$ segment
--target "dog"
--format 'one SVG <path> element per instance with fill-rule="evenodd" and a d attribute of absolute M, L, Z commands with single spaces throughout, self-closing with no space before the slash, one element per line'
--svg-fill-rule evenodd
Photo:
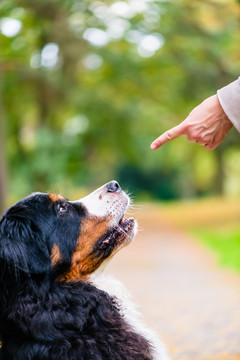
<path fill-rule="evenodd" d="M 167 360 L 168 356 L 165 347 L 153 332 L 143 325 L 134 305 L 120 283 L 112 278 L 104 277 L 102 271 L 107 262 L 122 248 L 130 243 L 136 233 L 138 223 L 132 218 L 123 217 L 130 202 L 129 198 L 116 181 L 111 181 L 80 200 L 68 201 L 63 196 L 55 194 L 35 193 L 18 202 L 7 210 L 0 221 L 0 334 L 1 342 L 0 359 L 11 360 Z"/>

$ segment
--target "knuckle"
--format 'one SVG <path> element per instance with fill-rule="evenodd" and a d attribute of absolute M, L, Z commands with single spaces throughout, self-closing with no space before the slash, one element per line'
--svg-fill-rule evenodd
<path fill-rule="evenodd" d="M 214 149 L 215 147 L 213 145 L 209 145 L 209 144 L 205 146 L 205 149 L 208 151 L 210 151 Z"/>
<path fill-rule="evenodd" d="M 191 135 L 191 137 L 194 141 L 195 140 L 199 139 L 199 134 L 197 132 L 193 132 Z"/>
<path fill-rule="evenodd" d="M 209 138 L 208 138 L 205 136 L 204 136 L 200 138 L 202 142 L 206 143 L 205 144 L 209 143 Z"/>
<path fill-rule="evenodd" d="M 171 130 L 168 130 L 166 133 L 166 137 L 168 140 L 172 140 L 172 134 Z"/>
<path fill-rule="evenodd" d="M 219 145 L 217 144 L 212 144 L 211 146 L 211 150 L 213 150 Z"/>

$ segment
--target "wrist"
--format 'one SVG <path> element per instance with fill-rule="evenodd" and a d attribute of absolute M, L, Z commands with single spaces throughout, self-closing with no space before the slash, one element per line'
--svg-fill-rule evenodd
<path fill-rule="evenodd" d="M 239 79 L 231 83 L 217 91 L 218 100 L 219 100 L 221 106 L 228 117 L 229 120 L 232 124 L 237 130 L 239 133 L 240 131 L 240 77 Z"/>
<path fill-rule="evenodd" d="M 228 117 L 223 108 L 221 104 L 217 94 L 215 95 L 213 96 L 215 96 L 216 104 L 216 105 L 218 109 L 218 113 L 220 114 L 221 118 L 227 122 L 231 123 L 231 122 Z"/>

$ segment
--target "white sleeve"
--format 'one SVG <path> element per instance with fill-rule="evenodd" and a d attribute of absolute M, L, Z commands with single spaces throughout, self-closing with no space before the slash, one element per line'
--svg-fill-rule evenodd
<path fill-rule="evenodd" d="M 217 91 L 217 95 L 220 103 L 224 111 L 233 125 L 237 130 L 239 133 L 240 131 L 240 76 L 237 80 L 224 87 Z"/>

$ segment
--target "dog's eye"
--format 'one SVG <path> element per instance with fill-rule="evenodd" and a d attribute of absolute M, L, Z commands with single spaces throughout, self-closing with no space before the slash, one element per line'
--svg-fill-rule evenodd
<path fill-rule="evenodd" d="M 63 203 L 59 204 L 58 203 L 57 210 L 58 208 L 58 213 L 63 213 L 67 211 L 67 204 Z"/>

